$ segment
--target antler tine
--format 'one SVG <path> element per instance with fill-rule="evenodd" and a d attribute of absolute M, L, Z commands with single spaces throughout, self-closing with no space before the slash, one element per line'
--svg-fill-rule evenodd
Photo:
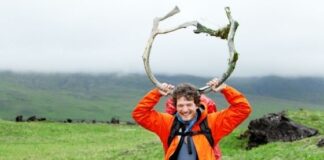
<path fill-rule="evenodd" d="M 222 77 L 221 77 L 217 86 L 216 85 L 216 89 L 218 87 L 227 80 L 234 70 L 238 59 L 238 54 L 235 49 L 234 42 L 234 38 L 236 30 L 239 25 L 238 22 L 233 20 L 231 14 L 230 9 L 231 8 L 227 7 L 225 9 L 228 19 L 230 23 L 228 35 L 226 38 L 228 42 L 229 53 L 228 66 L 228 67 L 225 73 L 223 73 Z M 198 89 L 200 90 L 198 91 L 206 93 L 210 92 L 210 86 L 205 86 Z M 225 28 L 220 29 L 223 30 L 225 30 Z M 217 30 L 216 32 L 218 32 Z M 219 32 L 221 32 L 220 30 Z"/>
<path fill-rule="evenodd" d="M 154 84 L 156 86 L 160 88 L 161 88 L 161 83 L 156 79 L 151 70 L 149 63 L 149 58 L 152 46 L 154 39 L 158 33 L 158 30 L 159 22 L 164 20 L 180 12 L 179 8 L 176 5 L 175 8 L 170 11 L 169 13 L 164 16 L 159 18 L 160 17 L 155 18 L 153 22 L 153 26 L 152 31 L 146 46 L 144 52 L 143 56 L 142 57 L 144 64 L 145 70 L 148 77 Z"/>
<path fill-rule="evenodd" d="M 180 25 L 176 27 L 169 29 L 163 30 L 159 30 L 158 25 L 159 27 L 159 22 L 164 20 L 180 12 L 179 8 L 177 6 L 167 14 L 165 16 L 158 18 L 160 17 L 155 18 L 153 22 L 153 26 L 151 34 L 148 41 L 142 57 L 144 64 L 145 70 L 148 77 L 153 83 L 156 87 L 161 88 L 161 84 L 156 78 L 152 72 L 150 67 L 149 60 L 151 50 L 155 37 L 159 34 L 166 34 L 175 31 L 179 29 L 188 27 L 189 26 L 197 26 L 198 21 L 187 22 Z"/>

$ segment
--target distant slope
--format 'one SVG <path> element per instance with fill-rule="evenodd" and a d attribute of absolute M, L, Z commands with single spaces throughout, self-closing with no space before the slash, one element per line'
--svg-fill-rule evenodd
<path fill-rule="evenodd" d="M 139 81 L 146 79 L 137 77 L 144 77 L 134 75 L 126 77 L 121 77 L 114 75 L 104 75 L 102 76 L 78 74 L 68 75 L 61 74 L 57 75 L 35 74 L 22 74 L 4 73 L 0 75 L 0 117 L 7 119 L 13 119 L 16 115 L 21 114 L 25 116 L 29 116 L 33 115 L 44 116 L 56 120 L 69 118 L 76 119 L 92 119 L 107 120 L 114 116 L 126 120 L 130 120 L 130 113 L 135 104 L 150 86 L 150 82 L 143 83 Z M 143 89 L 143 85 L 147 84 Z"/>
<path fill-rule="evenodd" d="M 263 96 L 272 97 L 290 100 L 307 102 L 315 104 L 319 104 L 324 105 L 324 79 L 322 78 L 309 77 L 291 78 L 286 78 L 274 76 L 268 76 L 266 77 L 246 78 L 242 78 L 234 79 L 230 82 L 237 85 L 239 89 L 244 91 L 249 94 Z"/>
<path fill-rule="evenodd" d="M 145 75 L 132 74 L 128 75 L 106 74 L 107 75 L 83 74 L 50 74 L 28 73 L 21 74 L 9 72 L 0 72 L 0 117 L 4 119 L 12 119 L 17 115 L 21 114 L 25 116 L 29 116 L 33 115 L 42 116 L 55 120 L 63 120 L 67 118 L 77 119 L 100 120 L 108 120 L 114 117 L 120 118 L 122 120 L 131 120 L 130 114 L 133 108 L 141 97 L 153 86 Z M 253 78 L 231 78 L 228 83 L 234 86 L 244 93 L 249 99 L 254 109 L 253 117 L 269 111 L 278 111 L 284 109 L 294 109 L 303 108 L 324 109 L 324 80 L 320 78 L 301 78 L 293 79 L 269 76 L 271 77 Z M 206 78 L 182 75 L 183 76 L 172 76 L 158 75 L 158 79 L 162 82 L 165 81 L 173 84 L 177 84 L 181 82 L 190 82 L 201 87 L 209 80 Z M 216 96 L 217 103 L 220 108 L 227 106 L 220 96 Z M 162 102 L 159 107 L 161 111 L 163 103 Z"/>

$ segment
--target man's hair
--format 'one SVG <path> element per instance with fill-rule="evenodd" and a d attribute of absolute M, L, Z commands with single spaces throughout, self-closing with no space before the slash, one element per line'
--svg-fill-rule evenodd
<path fill-rule="evenodd" d="M 200 102 L 200 94 L 198 90 L 194 85 L 187 83 L 181 83 L 175 88 L 172 95 L 173 101 L 175 108 L 177 105 L 177 99 L 183 97 L 187 100 L 193 100 L 196 105 L 199 106 Z"/>

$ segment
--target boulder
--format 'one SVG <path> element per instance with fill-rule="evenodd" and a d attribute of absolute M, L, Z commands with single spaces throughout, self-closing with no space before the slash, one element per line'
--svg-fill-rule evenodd
<path fill-rule="evenodd" d="M 248 138 L 248 144 L 247 149 L 251 149 L 251 148 L 259 146 L 259 145 L 277 141 L 289 142 L 316 135 L 318 134 L 318 130 L 301 125 L 294 122 L 285 115 L 285 112 L 278 113 L 270 113 L 266 115 L 261 118 L 253 120 L 249 123 L 248 130 L 244 133 Z"/>
<path fill-rule="evenodd" d="M 324 145 L 324 138 L 322 138 L 322 140 L 321 138 L 317 144 L 318 147 L 323 147 Z"/>
<path fill-rule="evenodd" d="M 19 115 L 15 118 L 16 122 L 23 122 L 23 116 L 21 115 Z"/>
<path fill-rule="evenodd" d="M 27 122 L 37 121 L 37 119 L 35 115 L 30 117 L 27 119 Z"/>

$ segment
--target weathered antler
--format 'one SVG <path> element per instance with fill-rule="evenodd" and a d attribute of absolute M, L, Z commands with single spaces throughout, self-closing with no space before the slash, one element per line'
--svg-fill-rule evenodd
<path fill-rule="evenodd" d="M 229 22 L 229 26 L 228 24 L 227 26 L 212 32 L 212 30 L 205 27 L 209 32 L 204 32 L 206 33 L 211 34 L 209 35 L 219 37 L 222 39 L 227 39 L 228 43 L 229 52 L 228 67 L 225 73 L 223 73 L 222 77 L 221 77 L 217 86 L 216 87 L 220 86 L 221 84 L 225 82 L 234 70 L 238 59 L 238 54 L 236 50 L 235 49 L 234 42 L 234 38 L 236 30 L 239 24 L 238 23 L 238 22 L 233 20 L 231 14 L 230 9 L 231 8 L 227 7 L 225 9 Z M 204 86 L 206 87 L 202 87 L 198 90 L 201 92 L 207 92 L 210 90 L 210 86 Z M 197 31 L 196 29 L 195 33 L 199 32 L 203 32 L 206 31 L 197 27 Z"/>
<path fill-rule="evenodd" d="M 190 26 L 194 26 L 198 29 L 194 30 L 195 33 L 206 33 L 212 36 L 220 37 L 222 39 L 227 39 L 230 54 L 227 71 L 223 74 L 222 78 L 221 78 L 217 87 L 221 85 L 230 76 L 234 69 L 238 58 L 238 54 L 235 50 L 234 45 L 234 38 L 235 32 L 238 26 L 238 23 L 232 19 L 229 8 L 227 7 L 225 8 L 230 24 L 225 27 L 222 28 L 215 31 L 206 27 L 202 25 L 196 21 L 187 22 L 173 28 L 164 30 L 158 30 L 159 22 L 164 20 L 180 12 L 180 10 L 176 7 L 166 15 L 163 17 L 158 17 L 154 19 L 152 31 L 144 52 L 143 57 L 144 66 L 148 77 L 157 87 L 161 88 L 161 83 L 156 79 L 151 70 L 149 63 L 149 59 L 150 53 L 154 39 L 159 34 L 165 34 Z M 209 85 L 198 89 L 202 92 L 208 92 L 210 89 Z"/>

